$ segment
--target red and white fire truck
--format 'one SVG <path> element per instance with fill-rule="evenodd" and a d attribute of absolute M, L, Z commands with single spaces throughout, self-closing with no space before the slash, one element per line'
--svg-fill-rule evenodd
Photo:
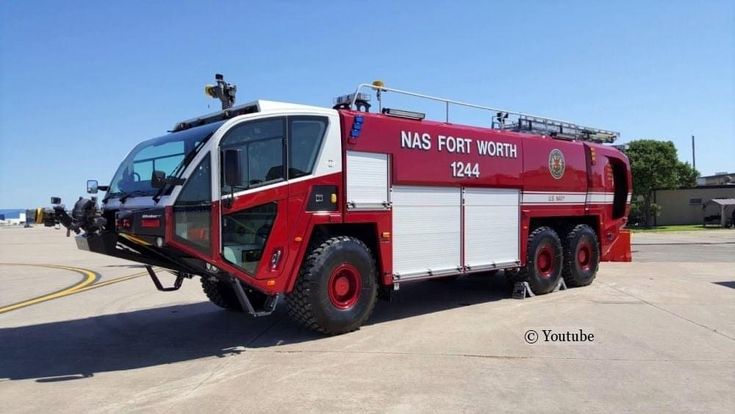
<path fill-rule="evenodd" d="M 88 192 L 107 191 L 103 200 L 80 198 L 68 216 L 58 198 L 47 223 L 60 222 L 77 233 L 77 245 L 82 249 L 144 263 L 159 290 L 176 290 L 187 277 L 199 276 L 208 299 L 221 307 L 246 311 L 255 316 L 270 314 L 283 296 L 291 316 L 307 327 L 330 335 L 356 330 L 369 318 L 378 297 L 391 297 L 403 283 L 430 278 L 443 278 L 502 269 L 513 281 L 525 281 L 536 295 L 553 291 L 563 278 L 567 285 L 582 286 L 592 283 L 600 261 L 631 261 L 630 238 L 625 226 L 631 197 L 631 178 L 628 158 L 611 144 L 619 134 L 556 120 L 388 88 L 380 82 L 360 85 L 354 93 L 338 98 L 333 109 L 261 100 L 233 107 L 235 88 L 218 75 L 216 85 L 207 87 L 207 93 L 222 100 L 223 111 L 178 123 L 171 133 L 140 143 L 125 158 L 107 187 L 88 181 Z M 385 96 L 401 95 L 438 102 L 447 118 L 430 122 L 421 113 L 382 106 Z M 475 108 L 488 114 L 489 127 L 451 124 L 449 112 L 452 107 Z M 164 287 L 155 273 L 164 268 L 177 275 L 173 287 Z M 378 109 L 371 112 L 371 100 L 377 96 Z"/>

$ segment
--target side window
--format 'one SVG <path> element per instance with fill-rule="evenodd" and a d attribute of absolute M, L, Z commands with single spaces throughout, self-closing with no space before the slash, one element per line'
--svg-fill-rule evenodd
<path fill-rule="evenodd" d="M 205 158 L 199 164 L 184 185 L 180 194 L 175 203 L 176 206 L 185 205 L 189 205 L 210 204 L 211 195 L 210 155 L 207 154 Z"/>
<path fill-rule="evenodd" d="M 185 184 L 173 207 L 174 213 L 174 229 L 175 237 L 206 253 L 210 250 L 211 244 L 210 234 L 211 224 L 211 170 L 210 155 L 208 154 L 197 167 Z"/>
<path fill-rule="evenodd" d="M 233 189 L 240 190 L 255 187 L 280 181 L 285 179 L 284 170 L 285 159 L 284 154 L 285 128 L 285 118 L 272 118 L 242 123 L 232 128 L 221 141 L 220 150 L 233 149 L 240 149 L 241 181 L 244 187 Z M 233 191 L 230 187 L 225 185 L 221 176 L 223 194 Z"/>
<path fill-rule="evenodd" d="M 276 203 L 269 203 L 224 216 L 222 224 L 222 241 L 223 249 L 222 254 L 225 260 L 242 268 L 251 274 L 255 274 L 274 221 L 276 216 L 277 208 Z"/>
<path fill-rule="evenodd" d="M 289 155 L 289 178 L 296 178 L 307 175 L 312 173 L 316 159 L 318 155 L 327 126 L 327 119 L 323 117 L 299 116 L 299 117 L 289 117 L 289 137 L 288 141 Z"/>

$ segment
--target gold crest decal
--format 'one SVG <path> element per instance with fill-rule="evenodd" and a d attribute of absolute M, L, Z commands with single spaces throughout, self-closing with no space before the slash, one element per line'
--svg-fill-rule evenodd
<path fill-rule="evenodd" d="M 550 173 L 555 179 L 560 179 L 563 177 L 565 170 L 565 161 L 563 153 L 558 149 L 554 149 L 549 153 L 548 165 Z"/>

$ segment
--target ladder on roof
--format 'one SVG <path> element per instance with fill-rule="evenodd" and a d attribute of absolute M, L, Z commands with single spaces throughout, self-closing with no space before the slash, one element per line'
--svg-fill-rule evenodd
<path fill-rule="evenodd" d="M 385 87 L 381 81 L 376 81 L 371 84 L 365 83 L 358 85 L 354 93 L 337 98 L 337 106 L 341 105 L 352 109 L 369 108 L 370 95 L 362 92 L 363 88 L 375 91 L 379 105 L 379 111 L 382 111 L 382 92 L 389 92 L 441 102 L 445 105 L 445 121 L 449 123 L 450 106 L 453 105 L 488 111 L 492 114 L 492 128 L 501 130 L 533 133 L 547 136 L 558 139 L 588 141 L 602 143 L 612 143 L 620 136 L 619 132 L 583 126 L 571 122 L 480 105 L 391 88 Z"/>

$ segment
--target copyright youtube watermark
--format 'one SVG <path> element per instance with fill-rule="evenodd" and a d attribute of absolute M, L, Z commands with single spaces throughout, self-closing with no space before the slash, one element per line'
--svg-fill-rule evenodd
<path fill-rule="evenodd" d="M 583 329 L 571 330 L 543 329 L 537 330 L 531 329 L 524 332 L 524 339 L 527 344 L 546 343 L 592 343 L 595 341 L 595 337 L 594 333 L 587 331 Z"/>

